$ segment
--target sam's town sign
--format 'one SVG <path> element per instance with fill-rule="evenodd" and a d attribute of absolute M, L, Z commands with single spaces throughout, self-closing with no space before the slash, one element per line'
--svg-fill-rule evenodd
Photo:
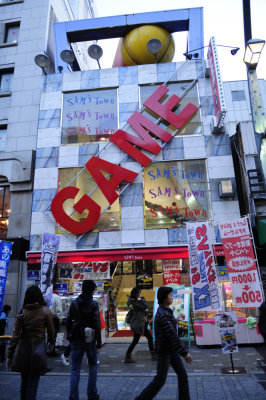
<path fill-rule="evenodd" d="M 137 148 L 139 147 L 155 155 L 161 151 L 162 147 L 152 138 L 151 133 L 167 144 L 173 136 L 169 133 L 143 115 L 138 110 L 128 119 L 128 123 L 140 137 L 133 135 L 123 130 L 119 129 L 109 140 L 134 159 L 145 168 L 152 160 Z M 99 220 L 101 213 L 101 206 L 85 194 L 73 207 L 77 212 L 81 213 L 86 210 L 89 212 L 87 219 L 80 221 L 76 221 L 69 216 L 64 210 L 63 205 L 66 200 L 75 198 L 80 189 L 72 186 L 68 186 L 59 191 L 54 198 L 51 205 L 51 211 L 57 223 L 66 230 L 75 234 L 82 234 L 91 230 Z M 130 183 L 138 176 L 138 173 L 132 171 L 94 156 L 85 164 L 88 171 L 106 198 L 111 206 L 118 197 L 116 189 L 123 180 Z M 172 95 L 163 105 L 159 102 L 169 90 L 166 86 L 160 85 L 155 91 L 143 104 L 150 110 L 179 130 L 194 117 L 198 109 L 195 105 L 189 103 L 179 114 L 175 114 L 172 109 L 177 106 L 181 99 L 177 95 Z M 108 181 L 101 171 L 105 171 L 112 176 Z"/>

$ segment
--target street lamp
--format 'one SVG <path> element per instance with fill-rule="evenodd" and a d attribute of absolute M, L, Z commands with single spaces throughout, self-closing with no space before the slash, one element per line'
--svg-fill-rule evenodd
<path fill-rule="evenodd" d="M 50 62 L 50 61 L 49 57 L 45 54 L 39 54 L 35 56 L 34 60 L 36 65 L 40 67 L 45 75 L 47 75 L 45 68 L 49 66 Z"/>
<path fill-rule="evenodd" d="M 257 39 L 251 39 L 247 41 L 244 58 L 244 61 L 248 68 L 252 70 L 256 69 L 257 65 L 259 61 L 260 55 L 262 51 L 265 44 L 265 40 Z"/>

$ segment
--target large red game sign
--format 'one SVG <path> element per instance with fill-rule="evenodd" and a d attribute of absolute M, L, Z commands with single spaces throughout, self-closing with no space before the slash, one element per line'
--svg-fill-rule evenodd
<path fill-rule="evenodd" d="M 248 219 L 245 217 L 232 221 L 228 221 L 219 225 L 220 232 L 229 275 L 233 294 L 235 302 L 235 307 L 241 308 L 252 307 L 259 307 L 263 299 L 262 294 L 258 271 L 248 224 Z"/>
<path fill-rule="evenodd" d="M 151 158 L 142 152 L 141 149 L 145 150 L 155 155 L 161 151 L 162 147 L 153 137 L 160 139 L 167 144 L 172 138 L 171 134 L 143 115 L 137 110 L 127 121 L 136 134 L 135 135 L 120 129 L 109 139 L 112 142 L 144 167 L 151 163 Z M 69 199 L 74 199 L 79 193 L 80 189 L 73 186 L 67 186 L 58 192 L 52 201 L 51 208 L 52 213 L 57 223 L 66 230 L 72 233 L 81 234 L 88 232 L 95 226 L 99 219 L 101 214 L 101 206 L 86 194 L 81 197 L 73 207 L 80 214 L 87 209 L 88 217 L 81 221 L 77 221 L 65 212 L 64 207 L 64 203 Z M 135 172 L 94 156 L 89 159 L 85 166 L 87 170 L 106 198 L 110 206 L 114 203 L 118 196 L 116 189 L 122 181 L 130 183 L 139 175 Z M 180 131 L 194 116 L 199 108 L 189 102 L 178 115 L 173 111 L 179 104 L 182 99 L 175 95 L 170 96 L 163 104 L 162 100 L 169 90 L 166 86 L 160 85 L 154 92 L 144 103 L 144 106 L 172 125 Z M 105 178 L 104 171 L 111 175 L 110 179 Z"/>

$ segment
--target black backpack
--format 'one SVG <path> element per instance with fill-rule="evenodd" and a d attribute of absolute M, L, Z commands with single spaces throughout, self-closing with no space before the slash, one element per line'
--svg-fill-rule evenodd
<path fill-rule="evenodd" d="M 84 340 L 85 342 L 85 332 L 84 334 L 85 325 L 83 325 L 82 320 L 81 314 L 79 309 L 78 304 L 76 300 L 75 299 L 72 303 L 74 318 L 74 322 L 71 328 L 70 332 L 68 332 L 67 338 L 69 341 L 78 340 Z"/>

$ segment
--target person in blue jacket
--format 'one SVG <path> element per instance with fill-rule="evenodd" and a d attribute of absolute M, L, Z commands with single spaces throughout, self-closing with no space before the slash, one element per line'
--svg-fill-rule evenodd
<path fill-rule="evenodd" d="M 154 398 L 163 386 L 165 384 L 169 367 L 171 364 L 178 378 L 178 386 L 179 400 L 190 400 L 188 378 L 187 373 L 181 357 L 183 357 L 189 364 L 192 360 L 191 356 L 185 345 L 178 336 L 177 329 L 177 322 L 170 307 L 173 301 L 172 288 L 167 286 L 163 286 L 158 289 L 157 297 L 159 305 L 155 318 L 155 350 L 157 354 L 157 374 L 151 382 L 141 393 L 135 400 L 150 400 Z"/>

